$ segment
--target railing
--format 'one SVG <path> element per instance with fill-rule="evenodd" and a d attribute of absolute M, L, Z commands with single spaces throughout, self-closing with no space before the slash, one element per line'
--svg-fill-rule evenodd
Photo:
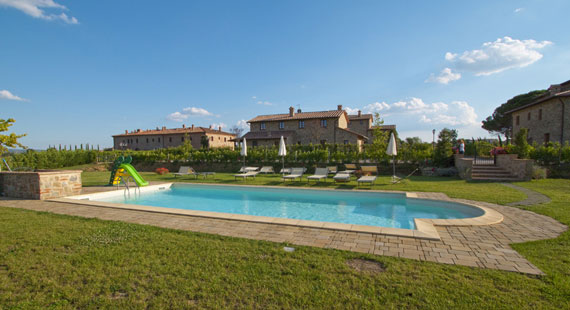
<path fill-rule="evenodd" d="M 117 190 L 119 189 L 121 184 L 122 184 L 125 186 L 124 195 L 125 197 L 130 198 L 131 193 L 130 190 L 129 181 L 132 180 L 136 186 L 134 189 L 134 194 L 136 197 L 137 193 L 137 188 L 138 190 L 138 195 L 140 195 L 140 188 L 132 176 L 129 176 L 125 178 L 122 176 L 119 177 L 120 180 L 118 184 L 117 185 Z"/>

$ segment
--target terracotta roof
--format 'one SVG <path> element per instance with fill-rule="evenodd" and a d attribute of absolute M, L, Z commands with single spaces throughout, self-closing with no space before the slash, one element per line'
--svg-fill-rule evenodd
<path fill-rule="evenodd" d="M 344 110 L 333 110 L 329 111 L 307 112 L 295 113 L 292 117 L 288 113 L 284 114 L 260 115 L 248 121 L 248 123 L 258 122 L 265 121 L 273 121 L 300 120 L 305 119 L 328 118 L 337 118 L 346 113 Z"/>
<path fill-rule="evenodd" d="M 343 128 L 337 128 L 339 129 L 350 133 L 358 136 L 367 140 L 368 140 L 368 137 L 366 136 L 351 130 Z"/>
<path fill-rule="evenodd" d="M 570 97 L 570 90 L 566 90 L 568 91 L 563 91 L 555 94 L 547 93 L 544 95 L 539 97 L 534 101 L 528 104 L 519 107 L 509 111 L 505 112 L 505 114 L 510 114 L 517 111 L 536 105 L 554 98 L 565 97 Z M 566 82 L 564 83 L 569 83 L 570 81 Z"/>
<path fill-rule="evenodd" d="M 371 114 L 361 114 L 360 116 L 358 115 L 348 115 L 349 120 L 355 120 L 368 119 L 372 119 L 373 117 L 373 115 Z"/>
<path fill-rule="evenodd" d="M 373 130 L 379 127 L 380 129 L 385 130 L 396 130 L 396 125 L 382 125 L 378 126 L 373 126 L 367 130 L 370 130 L 368 131 Z"/>
<path fill-rule="evenodd" d="M 224 135 L 235 136 L 235 134 L 203 127 L 187 127 L 185 128 L 181 128 L 165 129 L 167 128 L 152 130 L 139 130 L 131 132 L 115 135 L 113 137 L 140 136 L 149 135 L 156 135 L 179 134 L 203 133 L 208 134 L 220 134 Z"/>
<path fill-rule="evenodd" d="M 242 137 L 253 140 L 257 139 L 261 140 L 278 139 L 282 136 L 285 138 L 289 138 L 293 136 L 294 132 L 295 131 L 260 131 L 252 132 L 250 131 Z"/>

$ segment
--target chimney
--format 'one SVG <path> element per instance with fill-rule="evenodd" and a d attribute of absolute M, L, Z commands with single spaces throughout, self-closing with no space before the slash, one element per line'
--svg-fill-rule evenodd
<path fill-rule="evenodd" d="M 185 123 L 184 125 L 183 123 L 182 128 L 186 128 Z"/>
<path fill-rule="evenodd" d="M 125 130 L 125 134 L 128 134 L 128 130 Z"/>
<path fill-rule="evenodd" d="M 212 125 L 209 125 L 209 129 L 212 129 Z"/>
<path fill-rule="evenodd" d="M 218 129 L 221 133 L 222 130 L 222 127 L 220 125 Z"/>
<path fill-rule="evenodd" d="M 166 130 L 166 126 L 163 126 L 162 129 L 163 131 Z"/>
<path fill-rule="evenodd" d="M 344 108 L 343 107 L 342 105 L 338 105 L 337 107 L 338 111 L 340 111 Z"/>
<path fill-rule="evenodd" d="M 358 117 L 361 117 L 361 110 L 358 110 Z"/>
<path fill-rule="evenodd" d="M 191 127 L 192 130 L 194 130 L 194 124 L 192 124 Z"/>
<path fill-rule="evenodd" d="M 294 116 L 295 112 L 294 111 L 294 107 L 290 107 L 289 110 L 289 115 L 290 117 Z"/>
<path fill-rule="evenodd" d="M 141 129 L 137 129 L 137 132 L 141 132 Z"/>
<path fill-rule="evenodd" d="M 299 109 L 298 108 L 297 113 L 301 113 L 302 111 L 303 110 Z"/>

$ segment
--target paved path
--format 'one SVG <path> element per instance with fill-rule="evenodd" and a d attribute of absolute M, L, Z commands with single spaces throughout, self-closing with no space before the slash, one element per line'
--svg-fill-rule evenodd
<path fill-rule="evenodd" d="M 551 202 L 551 200 L 549 197 L 540 193 L 523 187 L 508 183 L 500 183 L 503 185 L 520 191 L 527 195 L 527 198 L 524 200 L 507 204 L 507 205 L 512 206 L 527 206 Z"/>
<path fill-rule="evenodd" d="M 494 209 L 504 215 L 504 221 L 499 224 L 483 226 L 435 226 L 441 237 L 439 241 L 365 233 L 360 233 L 326 229 L 300 227 L 274 224 L 253 223 L 236 220 L 226 220 L 121 209 L 34 200 L 12 200 L 0 198 L 0 206 L 18 208 L 108 220 L 114 220 L 177 229 L 276 242 L 336 249 L 450 264 L 511 271 L 532 274 L 543 274 L 540 270 L 511 248 L 508 244 L 536 240 L 555 238 L 568 228 L 552 218 L 517 208 L 486 203 L 476 202 L 482 206 Z M 419 198 L 434 198 L 450 200 L 446 195 L 439 193 L 418 193 Z M 91 188 L 84 192 L 97 191 Z M 454 199 L 454 201 L 475 202 Z"/>

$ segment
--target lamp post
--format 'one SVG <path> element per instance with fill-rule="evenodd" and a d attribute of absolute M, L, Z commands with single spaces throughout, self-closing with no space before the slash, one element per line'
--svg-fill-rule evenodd
<path fill-rule="evenodd" d="M 433 138 L 432 139 L 432 148 L 434 152 L 435 150 L 435 134 L 436 130 L 434 128 L 432 131 Z"/>

